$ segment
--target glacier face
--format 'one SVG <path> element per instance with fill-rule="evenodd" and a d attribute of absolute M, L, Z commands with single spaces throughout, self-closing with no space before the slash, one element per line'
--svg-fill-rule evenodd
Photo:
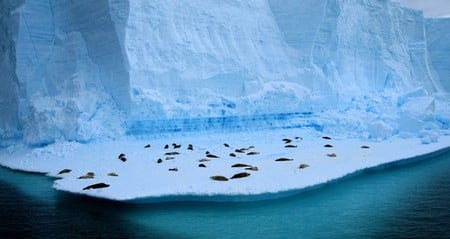
<path fill-rule="evenodd" d="M 385 138 L 397 133 L 409 135 L 448 126 L 449 118 L 442 106 L 447 104 L 449 88 L 448 60 L 443 57 L 448 51 L 449 35 L 448 19 L 425 20 L 421 12 L 403 7 L 390 1 L 352 0 L 238 0 L 226 1 L 204 0 L 186 1 L 98 0 L 69 0 L 15 1 L 7 0 L 0 3 L 1 23 L 0 42 L 2 58 L 0 62 L 2 88 L 0 98 L 0 134 L 2 139 L 23 138 L 28 144 L 47 144 L 59 139 L 87 142 L 99 138 L 115 138 L 127 133 L 158 132 L 189 129 L 199 130 L 217 127 L 244 128 L 257 125 L 256 121 L 266 121 L 264 125 L 289 126 L 310 126 L 332 132 L 351 132 L 359 137 L 374 138 Z M 440 95 L 438 104 L 434 95 Z"/>
<path fill-rule="evenodd" d="M 432 66 L 436 72 L 437 76 L 433 79 L 441 81 L 439 82 L 446 92 L 450 92 L 450 60 L 448 56 L 450 53 L 450 44 L 447 43 L 450 41 L 450 31 L 447 30 L 450 28 L 450 18 L 444 18 L 442 19 L 427 19 L 425 23 L 426 23 L 426 34 L 428 42 L 428 49 Z"/>

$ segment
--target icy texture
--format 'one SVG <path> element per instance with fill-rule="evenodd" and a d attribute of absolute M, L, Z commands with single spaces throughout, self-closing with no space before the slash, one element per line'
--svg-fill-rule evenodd
<path fill-rule="evenodd" d="M 29 144 L 40 145 L 62 140 L 89 142 L 97 139 L 122 137 L 125 133 L 136 135 L 151 133 L 216 129 L 221 131 L 287 127 L 312 127 L 319 130 L 377 140 L 389 138 L 393 135 L 422 137 L 424 143 L 434 142 L 435 130 L 449 127 L 450 115 L 445 108 L 449 105 L 448 60 L 442 58 L 448 50 L 448 20 L 425 20 L 421 12 L 403 7 L 390 1 L 356 0 L 243 0 L 221 1 L 204 0 L 182 1 L 103 0 L 99 1 L 75 0 L 0 1 L 1 25 L 0 37 L 1 57 L 0 134 L 2 141 L 21 137 Z"/>
<path fill-rule="evenodd" d="M 21 1 L 7 0 L 0 3 L 0 24 L 1 28 L 0 33 L 0 86 L 0 136 L 0 140 L 17 137 L 19 133 L 18 131 L 20 126 L 18 122 L 19 87 L 18 80 L 16 73 L 16 51 L 15 47 L 18 31 L 17 33 L 19 22 L 19 15 L 16 8 L 21 5 Z"/>
<path fill-rule="evenodd" d="M 380 142 L 371 142 L 358 139 L 336 138 L 332 134 L 330 139 L 323 139 L 321 133 L 314 130 L 296 129 L 282 130 L 281 129 L 219 134 L 197 133 L 188 135 L 166 136 L 158 139 L 109 141 L 84 144 L 73 142 L 61 142 L 44 147 L 32 149 L 12 146 L 7 151 L 0 148 L 0 164 L 15 169 L 46 173 L 50 176 L 55 177 L 54 188 L 68 192 L 90 196 L 137 203 L 173 200 L 200 200 L 213 201 L 260 200 L 286 196 L 330 182 L 345 176 L 363 173 L 368 169 L 375 167 L 382 168 L 422 159 L 426 156 L 430 157 L 449 150 L 450 136 L 442 136 L 437 143 L 424 144 L 417 138 L 394 138 Z M 86 186 L 102 183 L 110 185 L 106 188 L 83 190 Z M 257 171 L 231 166 L 239 163 L 258 167 Z M 251 155 L 236 153 L 235 149 L 251 147 L 245 152 L 258 152 L 259 154 Z M 282 138 L 289 138 L 297 148 L 286 148 Z M 209 177 L 218 175 L 228 177 L 229 181 L 215 181 Z M 180 148 L 164 149 L 164 145 L 173 142 L 180 144 Z M 243 172 L 249 173 L 249 177 L 230 179 L 233 175 Z M 219 157 L 204 161 L 206 150 Z M 88 179 L 78 179 L 88 172 L 92 172 L 95 177 Z M 179 152 L 171 159 L 167 159 L 165 154 L 174 151 Z M 122 152 L 128 159 L 124 162 L 117 158 Z M 289 161 L 275 161 L 279 158 L 293 159 Z M 58 173 L 64 169 L 71 169 L 68 173 Z M 229 156 L 229 152 L 235 152 L 236 157 Z M 193 144 L 192 150 L 187 149 L 188 144 Z M 228 143 L 230 147 L 224 147 L 223 142 Z M 207 167 L 198 167 L 201 162 Z M 323 147 L 327 143 L 334 147 Z M 144 148 L 149 142 L 152 147 Z M 308 167 L 299 168 L 306 163 Z M 177 172 L 169 170 L 176 168 Z M 108 176 L 113 173 L 118 176 Z"/>
<path fill-rule="evenodd" d="M 436 79 L 439 79 L 442 86 L 446 92 L 450 92 L 450 60 L 448 56 L 450 55 L 450 31 L 447 29 L 450 29 L 450 18 L 445 18 L 441 19 L 426 19 L 426 29 L 428 44 L 428 49 L 432 65 L 438 76 Z"/>

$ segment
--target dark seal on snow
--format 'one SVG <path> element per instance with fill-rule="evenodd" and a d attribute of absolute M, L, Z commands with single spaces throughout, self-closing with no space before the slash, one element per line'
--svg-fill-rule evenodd
<path fill-rule="evenodd" d="M 250 176 L 250 173 L 244 172 L 240 173 L 238 173 L 232 176 L 231 179 L 243 178 L 246 177 Z"/>
<path fill-rule="evenodd" d="M 93 179 L 94 177 L 94 173 L 93 172 L 89 172 L 84 175 L 77 178 L 79 179 Z"/>
<path fill-rule="evenodd" d="M 58 175 L 61 174 L 68 173 L 72 171 L 73 170 L 68 169 L 65 169 L 61 170 L 58 174 Z"/>
<path fill-rule="evenodd" d="M 251 167 L 251 165 L 244 164 L 240 163 L 238 163 L 231 166 L 232 167 Z"/>
<path fill-rule="evenodd" d="M 88 186 L 84 188 L 83 189 L 83 190 L 96 189 L 109 187 L 110 185 L 103 183 L 96 183 L 98 184 L 93 184 Z"/>
<path fill-rule="evenodd" d="M 247 155 L 257 155 L 261 153 L 257 152 L 254 151 L 252 152 L 247 153 Z"/>
<path fill-rule="evenodd" d="M 218 175 L 214 176 L 211 176 L 210 179 L 217 181 L 228 181 L 228 178 L 227 178 L 223 176 Z"/>
<path fill-rule="evenodd" d="M 301 164 L 300 163 L 299 168 L 302 169 L 309 167 L 309 165 L 307 164 Z"/>
<path fill-rule="evenodd" d="M 274 161 L 293 161 L 293 159 L 289 158 L 279 158 Z"/>

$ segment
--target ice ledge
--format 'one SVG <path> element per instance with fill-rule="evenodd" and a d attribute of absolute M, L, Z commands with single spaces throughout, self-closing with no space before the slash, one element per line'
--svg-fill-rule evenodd
<path fill-rule="evenodd" d="M 1 165 L 20 170 L 48 173 L 49 176 L 62 177 L 54 182 L 54 188 L 58 190 L 100 198 L 135 203 L 144 203 L 166 201 L 194 200 L 203 201 L 242 201 L 259 200 L 283 197 L 314 188 L 339 179 L 363 173 L 368 169 L 376 169 L 427 158 L 448 151 L 450 147 L 450 136 L 440 136 L 438 142 L 429 144 L 422 144 L 419 138 L 396 138 L 379 142 L 372 142 L 335 136 L 332 140 L 323 139 L 320 132 L 302 129 L 289 129 L 252 132 L 192 135 L 175 135 L 165 138 L 157 138 L 145 141 L 138 140 L 107 142 L 85 145 L 74 143 L 61 143 L 38 149 L 28 150 L 19 148 L 1 151 Z M 228 178 L 240 172 L 249 172 L 250 176 L 223 182 L 211 180 L 211 176 L 222 175 Z M 238 157 L 230 157 L 229 153 L 237 148 L 253 146 L 252 151 L 260 153 L 255 155 L 238 154 Z M 220 157 L 203 163 L 207 168 L 198 167 L 207 150 Z M 249 164 L 258 167 L 258 171 L 251 171 L 230 166 L 237 163 Z M 106 188 L 83 190 L 83 188 L 96 183 L 104 183 L 110 185 Z M 165 160 L 165 152 L 179 151 L 174 160 Z M 174 142 L 183 146 L 179 149 L 164 149 L 164 145 Z M 282 138 L 293 139 L 292 145 L 297 145 L 297 148 L 286 148 Z M 77 179 L 88 172 L 94 172 L 94 179 Z M 127 161 L 123 162 L 117 158 L 120 153 L 126 153 Z M 275 162 L 275 159 L 284 157 L 294 159 L 290 161 Z M 72 169 L 70 173 L 57 175 L 63 168 Z M 195 147 L 192 151 L 185 148 L 191 143 Z M 299 164 L 309 164 L 306 168 L 300 169 Z M 119 176 L 108 176 L 112 171 Z M 148 143 L 152 144 L 150 148 L 143 148 Z M 163 163 L 157 163 L 158 158 L 162 158 Z M 225 147 L 222 143 L 228 143 L 230 147 Z M 176 167 L 179 171 L 168 171 Z M 334 147 L 324 147 L 327 143 Z M 334 153 L 336 157 L 326 156 Z M 365 145 L 371 148 L 360 148 Z"/>

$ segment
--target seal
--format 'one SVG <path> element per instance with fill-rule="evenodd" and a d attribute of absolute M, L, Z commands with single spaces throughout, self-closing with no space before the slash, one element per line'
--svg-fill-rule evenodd
<path fill-rule="evenodd" d="M 281 140 L 283 141 L 287 144 L 292 142 L 292 140 L 287 138 L 285 138 Z"/>
<path fill-rule="evenodd" d="M 214 176 L 211 176 L 210 179 L 217 181 L 228 181 L 228 178 L 227 178 L 223 176 L 218 175 Z"/>
<path fill-rule="evenodd" d="M 165 160 L 171 160 L 175 159 L 175 157 L 166 157 Z"/>
<path fill-rule="evenodd" d="M 122 154 L 119 154 L 118 159 L 119 159 L 123 162 L 125 162 L 127 160 L 124 153 L 120 153 Z"/>
<path fill-rule="evenodd" d="M 325 144 L 327 145 L 324 145 L 324 147 L 328 147 L 329 148 L 333 147 L 333 146 L 329 144 Z"/>
<path fill-rule="evenodd" d="M 301 164 L 300 163 L 299 168 L 302 169 L 309 167 L 309 165 L 307 164 Z"/>
<path fill-rule="evenodd" d="M 279 161 L 277 162 L 282 161 L 292 161 L 295 159 L 287 158 L 279 158 L 274 161 Z"/>
<path fill-rule="evenodd" d="M 286 145 L 283 147 L 288 148 L 297 148 L 297 145 L 293 145 L 289 144 L 290 145 Z"/>
<path fill-rule="evenodd" d="M 178 144 L 172 143 L 172 145 L 174 149 L 179 148 L 181 148 L 181 144 Z"/>
<path fill-rule="evenodd" d="M 193 150 L 193 145 L 191 144 L 189 144 L 187 148 L 189 150 Z"/>
<path fill-rule="evenodd" d="M 93 172 L 89 172 L 84 175 L 77 178 L 79 179 L 93 179 L 94 177 L 94 173 Z"/>
<path fill-rule="evenodd" d="M 88 186 L 84 188 L 83 189 L 83 190 L 96 189 L 109 187 L 110 185 L 103 183 L 96 183 L 98 184 L 93 184 Z"/>
<path fill-rule="evenodd" d="M 225 143 L 224 144 L 223 143 L 224 147 L 230 147 L 229 144 Z"/>
<path fill-rule="evenodd" d="M 167 143 L 164 147 L 164 149 L 168 149 L 169 147 L 169 145 Z"/>
<path fill-rule="evenodd" d="M 152 145 L 148 144 L 143 147 L 145 148 L 150 148 L 151 146 Z"/>
<path fill-rule="evenodd" d="M 360 147 L 363 149 L 369 149 L 371 147 L 364 145 Z"/>
<path fill-rule="evenodd" d="M 258 171 L 259 170 L 258 167 L 254 166 L 250 167 L 245 168 L 245 170 Z"/>
<path fill-rule="evenodd" d="M 257 155 L 261 153 L 258 152 L 251 152 L 247 153 L 247 155 Z"/>
<path fill-rule="evenodd" d="M 238 163 L 231 166 L 232 167 L 251 167 L 251 165 L 244 164 L 240 163 Z"/>
<path fill-rule="evenodd" d="M 250 176 L 250 174 L 246 172 L 241 172 L 243 173 L 238 173 L 232 176 L 230 179 L 234 179 L 246 177 Z"/>
<path fill-rule="evenodd" d="M 201 167 L 206 168 L 206 165 L 204 164 L 199 164 L 198 167 Z"/>
<path fill-rule="evenodd" d="M 200 162 L 207 162 L 212 160 L 209 159 L 203 158 L 198 161 Z"/>
<path fill-rule="evenodd" d="M 331 140 L 331 137 L 327 136 L 323 136 L 322 138 L 327 140 Z"/>
<path fill-rule="evenodd" d="M 236 149 L 235 152 L 238 153 L 245 153 L 245 149 Z"/>
<path fill-rule="evenodd" d="M 330 153 L 332 154 L 327 154 L 328 157 L 336 157 L 338 156 L 334 153 Z"/>
<path fill-rule="evenodd" d="M 64 169 L 60 171 L 59 171 L 58 175 L 71 172 L 73 170 L 68 169 Z"/>
<path fill-rule="evenodd" d="M 236 157 L 236 154 L 232 153 L 230 153 L 229 156 L 232 157 Z"/>
<path fill-rule="evenodd" d="M 170 168 L 169 171 L 178 171 L 178 168 Z"/>
<path fill-rule="evenodd" d="M 106 175 L 111 176 L 117 176 L 119 175 L 113 172 L 111 172 Z"/>
<path fill-rule="evenodd" d="M 207 155 L 206 153 L 206 157 L 211 158 L 218 158 L 220 157 L 213 154 L 208 153 Z"/>
<path fill-rule="evenodd" d="M 163 162 L 161 158 L 160 157 L 157 161 L 157 163 L 162 163 Z"/>
<path fill-rule="evenodd" d="M 168 152 L 164 154 L 167 155 L 171 155 L 169 156 L 178 155 L 181 153 L 175 151 L 173 152 Z"/>

